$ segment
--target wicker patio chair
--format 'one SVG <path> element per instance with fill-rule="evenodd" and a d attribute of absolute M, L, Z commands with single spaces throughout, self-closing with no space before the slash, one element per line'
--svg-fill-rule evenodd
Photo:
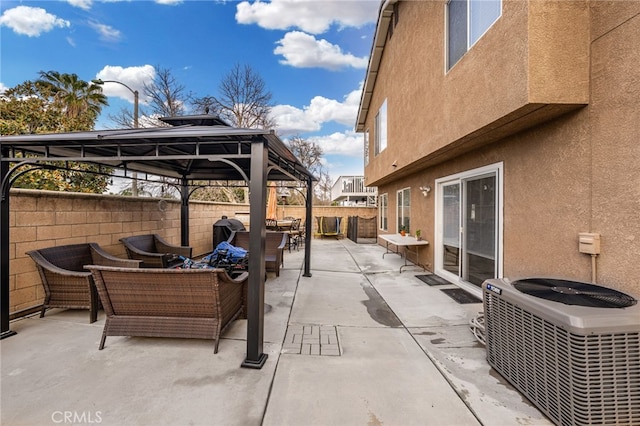
<path fill-rule="evenodd" d="M 283 264 L 283 252 L 288 240 L 288 235 L 283 232 L 266 232 L 265 251 L 265 264 L 266 270 L 275 272 L 277 278 L 279 275 L 280 268 Z M 237 231 L 234 236 L 232 245 L 249 250 L 249 231 Z M 250 252 L 248 256 L 252 256 Z"/>
<path fill-rule="evenodd" d="M 130 259 L 137 259 L 142 261 L 141 267 L 146 268 L 168 268 L 181 263 L 177 256 L 182 256 L 188 258 L 192 258 L 192 248 L 187 246 L 179 246 L 171 245 L 157 234 L 145 234 L 122 238 L 120 240 L 124 245 Z"/>
<path fill-rule="evenodd" d="M 215 340 L 214 353 L 218 352 L 219 340 L 222 332 L 237 318 L 246 317 L 247 280 L 248 276 L 246 272 L 234 279 L 230 277 L 224 269 L 176 269 L 122 268 L 91 265 L 87 266 L 93 275 L 106 315 L 105 323 L 99 349 L 103 350 L 107 336 L 130 336 L 209 339 Z"/>
<path fill-rule="evenodd" d="M 90 264 L 136 268 L 140 265 L 140 260 L 131 260 L 118 258 L 107 253 L 95 243 L 78 244 L 58 246 L 29 251 L 27 253 L 36 263 L 45 291 L 45 297 L 40 316 L 44 317 L 47 308 L 88 309 L 90 312 L 90 323 L 97 321 L 97 313 L 100 305 L 99 300 L 91 273 L 85 270 L 84 266 Z"/>

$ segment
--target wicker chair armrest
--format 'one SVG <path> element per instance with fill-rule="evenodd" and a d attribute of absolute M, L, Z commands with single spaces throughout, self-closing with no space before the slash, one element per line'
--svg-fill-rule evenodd
<path fill-rule="evenodd" d="M 136 254 L 141 256 L 145 256 L 151 258 L 160 258 L 166 254 L 163 252 L 159 253 L 155 253 L 144 251 L 132 245 L 125 242 L 127 249 Z"/>
<path fill-rule="evenodd" d="M 67 270 L 59 267 L 51 263 L 38 252 L 36 250 L 27 252 L 27 253 L 34 261 L 37 265 L 53 273 L 68 277 L 85 278 L 92 274 L 89 272 L 83 272 Z"/>
<path fill-rule="evenodd" d="M 108 266 L 112 266 L 127 267 L 136 268 L 140 266 L 141 260 L 127 259 L 120 258 L 112 255 L 103 250 L 98 244 L 94 243 L 89 243 L 90 248 L 92 253 L 92 259 L 94 264 Z"/>
<path fill-rule="evenodd" d="M 220 275 L 221 280 L 226 282 L 240 284 L 244 283 L 248 278 L 249 273 L 248 272 L 244 272 L 239 275 L 235 278 L 233 278 L 228 274 L 226 270 L 222 270 L 224 271 L 224 273 Z"/>
<path fill-rule="evenodd" d="M 165 241 L 159 237 L 156 237 L 156 249 L 161 253 L 168 253 L 175 254 L 190 258 L 192 257 L 192 247 L 186 246 L 178 246 L 170 244 Z"/>

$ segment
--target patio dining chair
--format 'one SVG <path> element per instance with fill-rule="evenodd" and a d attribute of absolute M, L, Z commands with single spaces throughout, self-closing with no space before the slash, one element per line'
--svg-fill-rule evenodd
<path fill-rule="evenodd" d="M 292 245 L 298 250 L 300 231 L 301 218 L 293 219 L 289 230 L 284 232 L 288 235 L 287 249 L 291 252 Z"/>

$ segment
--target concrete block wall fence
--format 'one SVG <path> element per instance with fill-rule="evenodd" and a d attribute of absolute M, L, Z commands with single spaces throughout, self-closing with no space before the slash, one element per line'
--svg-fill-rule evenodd
<path fill-rule="evenodd" d="M 12 189 L 10 203 L 10 243 L 9 247 L 10 267 L 10 310 L 12 318 L 31 312 L 43 303 L 44 291 L 34 262 L 25 253 L 30 250 L 54 246 L 90 242 L 96 242 L 109 253 L 116 256 L 126 258 L 126 252 L 119 239 L 123 237 L 140 234 L 157 233 L 173 244 L 180 244 L 180 204 L 179 200 L 92 194 L 68 193 L 49 191 Z M 232 218 L 243 212 L 249 213 L 249 204 L 239 204 L 190 201 L 190 224 L 189 241 L 195 257 L 213 251 L 212 225 L 224 215 Z M 344 216 L 344 224 L 348 216 L 359 215 L 365 217 L 376 216 L 376 208 L 323 206 L 318 206 L 313 209 L 314 216 Z M 304 206 L 278 206 L 278 218 L 289 216 L 305 218 Z"/>

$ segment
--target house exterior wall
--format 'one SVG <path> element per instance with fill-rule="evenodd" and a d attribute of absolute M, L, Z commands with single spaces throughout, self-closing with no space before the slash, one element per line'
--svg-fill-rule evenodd
<path fill-rule="evenodd" d="M 526 276 L 549 276 L 591 281 L 591 256 L 578 252 L 578 232 L 601 233 L 602 252 L 597 259 L 597 282 L 640 297 L 640 270 L 634 265 L 640 257 L 640 107 L 640 48 L 640 2 L 567 1 L 503 1 L 502 16 L 450 71 L 445 70 L 445 2 L 398 2 L 398 22 L 384 48 L 366 119 L 359 131 L 369 130 L 369 164 L 365 169 L 366 185 L 378 185 L 378 195 L 389 194 L 389 232 L 396 232 L 396 190 L 411 187 L 411 230 L 421 229 L 423 238 L 435 241 L 435 192 L 422 196 L 419 186 L 433 185 L 436 179 L 490 164 L 502 163 L 504 175 L 503 276 L 513 279 Z M 374 157 L 374 117 L 385 98 L 388 104 L 388 147 L 379 155 Z M 421 251 L 421 262 L 432 270 L 434 263 L 434 246 Z"/>

